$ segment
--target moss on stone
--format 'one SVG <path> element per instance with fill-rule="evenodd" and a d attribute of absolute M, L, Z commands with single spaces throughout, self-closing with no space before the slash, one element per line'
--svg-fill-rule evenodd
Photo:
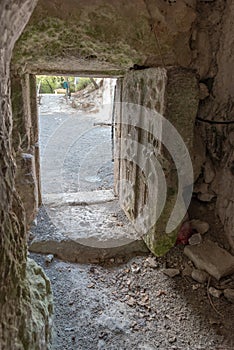
<path fill-rule="evenodd" d="M 177 233 L 177 230 L 173 231 L 170 235 L 166 234 L 162 235 L 163 236 L 158 237 L 157 244 L 154 245 L 153 250 L 154 255 L 159 256 L 157 257 L 163 256 L 174 246 L 176 241 L 178 232 Z"/>
<path fill-rule="evenodd" d="M 166 254 L 175 244 L 178 232 L 178 228 L 174 230 L 169 234 L 166 233 L 166 228 L 172 212 L 176 202 L 177 194 L 176 188 L 171 191 L 167 192 L 167 197 L 164 209 L 161 215 L 158 220 L 155 224 L 143 238 L 145 242 L 153 254 L 157 256 L 161 256 Z"/>
<path fill-rule="evenodd" d="M 88 23 L 80 24 L 69 23 L 56 18 L 46 18 L 42 21 L 34 24 L 27 27 L 17 43 L 15 48 L 12 62 L 16 66 L 44 59 L 60 57 L 68 57 L 72 52 L 72 56 L 80 58 L 86 58 L 89 56 L 96 56 L 100 61 L 104 61 L 115 64 L 119 66 L 124 66 L 131 65 L 137 56 L 136 51 L 128 45 L 120 40 L 117 42 L 113 37 L 113 33 L 108 37 L 110 30 L 104 36 L 103 27 L 98 27 L 98 22 L 94 28 L 88 27 Z"/>

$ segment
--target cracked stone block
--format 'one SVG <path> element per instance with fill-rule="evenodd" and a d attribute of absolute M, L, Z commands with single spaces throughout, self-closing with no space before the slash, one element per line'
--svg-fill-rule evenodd
<path fill-rule="evenodd" d="M 194 263 L 197 268 L 205 271 L 218 280 L 223 277 L 234 273 L 234 256 L 229 253 L 225 250 L 221 248 L 216 244 L 212 241 L 208 240 L 198 245 L 190 246 L 186 246 L 184 250 L 185 255 Z"/>

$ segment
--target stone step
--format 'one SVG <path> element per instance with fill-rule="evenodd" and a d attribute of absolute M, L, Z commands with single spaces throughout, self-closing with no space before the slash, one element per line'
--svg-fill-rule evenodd
<path fill-rule="evenodd" d="M 66 205 L 83 205 L 103 203 L 111 201 L 116 200 L 116 197 L 113 191 L 114 190 L 98 190 L 96 191 L 75 192 L 71 193 L 59 193 L 43 194 L 43 204 L 49 207 L 50 206 L 54 207 Z"/>
<path fill-rule="evenodd" d="M 52 254 L 62 259 L 69 261 L 83 263 L 101 261 L 119 256 L 132 256 L 144 253 L 148 251 L 140 236 L 135 230 L 121 209 L 118 200 L 114 195 L 112 191 L 96 191 L 90 192 L 71 194 L 52 194 L 45 199 L 41 217 L 39 214 L 37 225 L 32 231 L 34 238 L 31 242 L 29 248 L 30 252 Z"/>

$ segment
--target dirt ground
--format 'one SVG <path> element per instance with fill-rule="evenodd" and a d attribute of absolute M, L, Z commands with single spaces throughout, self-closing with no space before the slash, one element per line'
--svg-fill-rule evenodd
<path fill-rule="evenodd" d="M 177 267 L 180 271 L 188 269 L 187 260 L 183 255 L 181 247 L 177 247 L 166 257 L 158 259 L 151 256 L 137 257 L 126 263 L 121 264 L 112 260 L 103 266 L 97 265 L 72 264 L 54 259 L 51 263 L 47 263 L 44 255 L 30 254 L 45 270 L 51 281 L 54 295 L 54 350 L 88 350 L 105 349 L 116 350 L 145 349 L 149 350 L 158 349 L 182 349 L 191 350 L 200 349 L 209 350 L 234 349 L 233 325 L 234 315 L 234 307 L 224 297 L 208 299 L 207 285 L 199 284 L 181 273 L 173 278 L 166 276 L 163 272 L 164 267 Z M 214 280 L 210 284 L 220 288 L 225 284 L 225 280 L 218 285 Z M 234 285 L 234 275 L 231 281 Z"/>

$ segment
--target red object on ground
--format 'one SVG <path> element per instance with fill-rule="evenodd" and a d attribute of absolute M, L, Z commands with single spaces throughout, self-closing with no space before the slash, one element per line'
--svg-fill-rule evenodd
<path fill-rule="evenodd" d="M 176 245 L 182 244 L 184 245 L 188 244 L 188 241 L 191 236 L 192 236 L 193 232 L 192 228 L 189 222 L 187 221 L 183 223 L 180 228 L 179 231 L 176 243 Z"/>

